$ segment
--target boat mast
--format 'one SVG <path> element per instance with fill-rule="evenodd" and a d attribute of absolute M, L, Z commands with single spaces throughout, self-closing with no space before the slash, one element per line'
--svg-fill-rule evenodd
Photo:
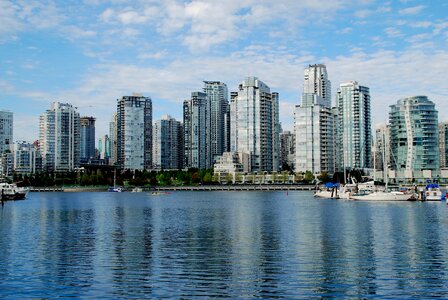
<path fill-rule="evenodd" d="M 383 146 L 382 152 L 383 168 L 383 176 L 385 183 L 385 191 L 389 190 L 388 189 L 388 168 L 386 165 L 386 160 L 385 155 L 386 143 L 385 134 L 384 130 L 382 134 Z"/>

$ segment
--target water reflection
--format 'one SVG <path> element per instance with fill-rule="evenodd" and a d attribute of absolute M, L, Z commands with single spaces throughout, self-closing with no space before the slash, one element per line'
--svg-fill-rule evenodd
<path fill-rule="evenodd" d="M 411 298 L 448 297 L 447 270 L 447 209 L 440 203 L 370 203 L 313 199 L 308 192 L 285 193 L 279 192 L 204 193 L 178 193 L 167 196 L 156 197 L 143 193 L 127 194 L 89 193 L 79 194 L 57 193 L 43 194 L 33 193 L 28 201 L 7 203 L 0 213 L 0 298 L 103 297 L 124 298 L 157 298 L 161 297 L 192 298 L 213 296 L 235 298 L 334 298 L 407 297 Z"/>

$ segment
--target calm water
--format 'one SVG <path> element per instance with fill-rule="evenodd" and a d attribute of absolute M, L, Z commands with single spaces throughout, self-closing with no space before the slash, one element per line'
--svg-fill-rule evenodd
<path fill-rule="evenodd" d="M 332 298 L 336 297 L 359 298 L 381 297 L 398 298 L 448 298 L 448 208 L 444 202 L 430 203 L 375 203 L 328 200 L 314 200 L 310 192 L 197 192 L 176 192 L 169 195 L 154 196 L 147 193 L 31 193 L 28 200 L 6 203 L 0 212 L 0 298 L 51 298 L 55 297 L 108 298 L 156 298 L 160 297 L 191 298 L 215 296 L 237 298 Z"/>

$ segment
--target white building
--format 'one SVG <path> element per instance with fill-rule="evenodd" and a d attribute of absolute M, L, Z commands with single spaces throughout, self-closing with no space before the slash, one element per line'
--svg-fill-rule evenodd
<path fill-rule="evenodd" d="M 334 121 L 336 117 L 331 106 L 331 84 L 328 77 L 325 65 L 319 64 L 317 65 L 309 65 L 304 72 L 304 80 L 302 100 L 301 105 L 296 106 L 294 114 L 295 124 L 294 128 L 295 134 L 295 172 L 302 172 L 310 171 L 316 175 L 326 172 L 333 175 L 335 169 L 334 158 L 335 142 Z"/>
<path fill-rule="evenodd" d="M 277 171 L 279 168 L 279 162 L 280 148 L 279 137 L 280 125 L 278 121 L 278 99 L 279 101 L 278 93 L 271 93 L 270 88 L 256 77 L 247 77 L 239 86 L 238 92 L 231 93 L 230 117 L 231 121 L 231 152 L 241 152 L 249 154 L 251 159 L 251 172 L 266 172 Z"/>
<path fill-rule="evenodd" d="M 306 102 L 306 98 L 310 95 L 317 95 L 320 100 L 317 104 L 328 107 L 332 106 L 331 105 L 331 83 L 328 77 L 326 66 L 322 64 L 317 64 L 313 65 L 309 65 L 304 71 L 304 78 L 303 91 L 302 106 L 306 106 L 316 104 L 314 97 L 311 97 L 311 101 Z"/>
<path fill-rule="evenodd" d="M 45 171 L 68 172 L 79 166 L 80 156 L 80 118 L 79 114 L 71 104 L 65 103 L 54 102 L 49 110 L 40 116 L 40 126 L 39 142 L 42 159 L 42 166 Z"/>
<path fill-rule="evenodd" d="M 123 169 L 137 170 L 150 169 L 152 165 L 152 102 L 151 98 L 143 96 L 139 94 L 134 94 L 131 96 L 125 96 L 117 100 L 117 164 Z"/>
<path fill-rule="evenodd" d="M 232 176 L 233 181 L 235 181 L 235 173 L 249 173 L 251 169 L 250 162 L 251 162 L 250 155 L 246 153 L 242 152 L 224 152 L 222 156 L 219 157 L 217 161 L 214 165 L 214 174 L 219 176 L 220 178 L 224 178 L 228 175 Z"/>
<path fill-rule="evenodd" d="M 370 95 L 369 88 L 364 86 L 359 85 L 357 81 L 351 81 L 346 83 L 341 84 L 337 92 L 336 98 L 339 118 L 338 125 L 340 144 L 342 148 L 341 154 L 342 158 L 339 168 L 343 170 L 345 168 L 357 169 L 370 168 L 372 163 L 372 149 L 371 114 Z"/>

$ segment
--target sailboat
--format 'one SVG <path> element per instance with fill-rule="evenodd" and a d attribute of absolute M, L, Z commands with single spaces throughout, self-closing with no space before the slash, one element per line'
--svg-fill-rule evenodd
<path fill-rule="evenodd" d="M 388 173 L 385 167 L 386 163 L 385 156 L 385 139 L 383 133 L 383 146 L 384 144 L 382 156 L 383 164 L 383 170 L 385 185 L 385 191 L 362 191 L 361 193 L 353 194 L 350 198 L 354 200 L 375 201 L 405 201 L 413 199 L 413 194 L 408 193 L 399 191 L 388 191 Z"/>
<path fill-rule="evenodd" d="M 109 187 L 108 192 L 123 192 L 123 189 L 121 187 L 117 187 L 116 184 L 116 169 L 114 169 L 114 178 L 113 187 Z"/>

